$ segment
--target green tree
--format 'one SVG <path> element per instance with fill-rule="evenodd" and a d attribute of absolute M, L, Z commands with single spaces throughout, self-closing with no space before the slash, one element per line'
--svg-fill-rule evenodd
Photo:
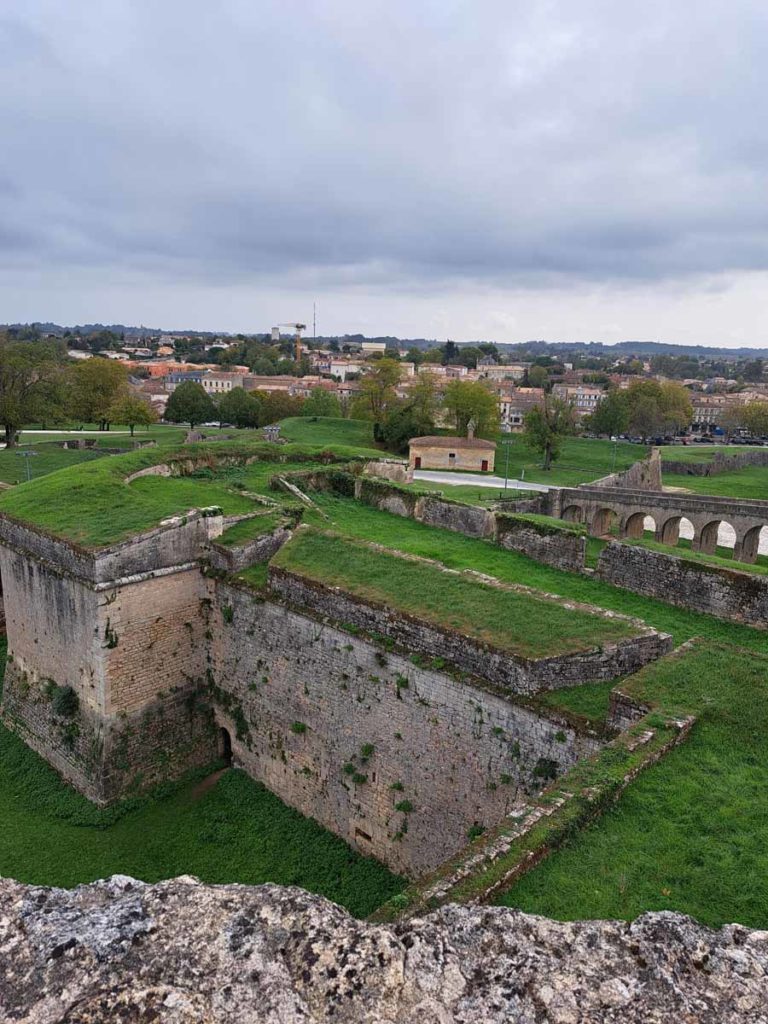
<path fill-rule="evenodd" d="M 180 383 L 170 395 L 165 412 L 165 419 L 177 423 L 189 423 L 191 430 L 196 425 L 213 420 L 216 415 L 216 406 L 201 384 L 190 380 Z"/>
<path fill-rule="evenodd" d="M 758 437 L 768 435 L 768 402 L 764 401 L 753 401 L 745 404 L 741 410 L 741 423 L 753 436 Z"/>
<path fill-rule="evenodd" d="M 758 358 L 756 359 L 747 361 L 744 365 L 742 372 L 743 380 L 750 381 L 761 381 L 763 374 L 763 360 Z"/>
<path fill-rule="evenodd" d="M 375 368 L 361 379 L 360 386 L 361 392 L 359 397 L 354 401 L 353 407 L 358 417 L 371 420 L 376 424 L 380 424 L 384 421 L 387 408 L 395 399 L 394 385 L 399 381 L 401 373 L 400 364 L 394 360 L 386 358 L 380 360 L 375 364 Z"/>
<path fill-rule="evenodd" d="M 474 423 L 475 434 L 479 437 L 492 438 L 498 434 L 500 422 L 499 407 L 497 398 L 482 381 L 469 381 L 453 380 L 445 387 L 443 407 L 459 434 L 466 436 L 470 423 Z"/>
<path fill-rule="evenodd" d="M 434 421 L 429 417 L 425 417 L 419 407 L 411 402 L 404 402 L 389 411 L 388 415 L 380 430 L 379 436 L 381 441 L 391 450 L 402 454 L 408 452 L 408 443 L 412 437 L 428 435 L 434 431 L 435 427 Z"/>
<path fill-rule="evenodd" d="M 629 406 L 627 392 L 619 389 L 614 388 L 607 391 L 604 398 L 600 402 L 585 424 L 593 433 L 611 436 L 625 433 L 629 427 Z"/>
<path fill-rule="evenodd" d="M 254 428 L 259 425 L 262 409 L 262 404 L 259 398 L 253 393 L 245 391 L 242 387 L 235 387 L 221 396 L 218 405 L 219 424 L 228 423 L 240 428 Z"/>
<path fill-rule="evenodd" d="M 158 421 L 158 415 L 156 411 L 148 400 L 135 394 L 128 393 L 118 398 L 109 411 L 109 418 L 111 422 L 128 425 L 133 438 L 136 425 L 148 426 Z"/>
<path fill-rule="evenodd" d="M 642 436 L 644 441 L 650 436 L 662 432 L 676 432 L 690 424 L 692 417 L 692 408 L 689 391 L 681 385 L 673 382 L 661 383 L 655 380 L 643 380 L 633 381 L 626 392 L 627 398 L 629 430 Z"/>
<path fill-rule="evenodd" d="M 340 402 L 335 393 L 322 388 L 314 388 L 304 403 L 301 416 L 309 416 L 340 417 L 342 413 Z"/>
<path fill-rule="evenodd" d="M 527 372 L 527 380 L 530 387 L 545 388 L 549 381 L 549 375 L 546 367 L 539 365 L 532 365 Z"/>
<path fill-rule="evenodd" d="M 301 416 L 304 403 L 304 398 L 289 395 L 286 391 L 271 391 L 269 392 L 255 392 L 261 404 L 261 410 L 259 418 L 259 425 L 263 426 L 278 422 L 283 419 L 290 417 Z"/>
<path fill-rule="evenodd" d="M 550 470 L 552 462 L 559 457 L 564 439 L 575 432 L 575 418 L 572 406 L 561 399 L 545 395 L 542 405 L 532 408 L 525 417 L 523 434 L 526 444 L 533 450 L 543 455 L 543 470 Z"/>
<path fill-rule="evenodd" d="M 128 394 L 128 372 L 126 367 L 119 362 L 105 358 L 94 357 L 80 362 L 71 367 L 68 377 L 68 410 L 71 416 L 80 423 L 98 422 L 100 431 L 109 429 L 111 409 L 124 397 Z"/>
<path fill-rule="evenodd" d="M 10 448 L 16 444 L 19 429 L 27 422 L 44 419 L 59 408 L 59 385 L 62 373 L 62 355 L 59 346 L 41 342 L 10 341 L 6 333 L 0 336 L 0 422 L 4 429 L 6 446 Z"/>

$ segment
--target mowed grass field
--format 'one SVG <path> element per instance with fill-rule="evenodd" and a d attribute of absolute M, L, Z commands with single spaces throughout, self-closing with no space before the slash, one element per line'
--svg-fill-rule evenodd
<path fill-rule="evenodd" d="M 697 635 L 725 643 L 733 643 L 768 655 L 768 633 L 676 607 L 611 586 L 596 579 L 546 566 L 518 553 L 503 549 L 487 541 L 479 540 L 376 510 L 352 500 L 325 494 L 314 494 L 313 498 L 330 519 L 326 520 L 309 511 L 304 520 L 323 529 L 329 529 L 441 562 L 453 569 L 474 569 L 505 581 L 524 584 L 547 592 L 640 618 L 656 628 L 671 634 L 677 645 Z"/>
<path fill-rule="evenodd" d="M 638 635 L 640 629 L 623 619 L 611 618 L 563 607 L 560 603 L 490 586 L 455 574 L 447 574 L 438 567 L 390 554 L 328 532 L 303 528 L 272 558 L 272 564 L 298 573 L 326 585 L 339 587 L 359 597 L 389 606 L 524 657 L 535 658 L 583 651 Z"/>
<path fill-rule="evenodd" d="M 0 875 L 35 884 L 69 887 L 120 872 L 149 882 L 184 874 L 193 874 L 208 882 L 274 883 L 300 886 L 334 900 L 362 917 L 403 887 L 405 883 L 372 858 L 364 858 L 313 821 L 300 815 L 242 772 L 230 770 L 205 782 L 208 772 L 200 772 L 180 784 L 170 785 L 118 808 L 100 811 L 64 783 L 53 769 L 4 726 L 0 726 Z M 0 645 L 0 674 L 5 666 L 5 642 Z"/>
<path fill-rule="evenodd" d="M 516 884 L 498 902 L 559 919 L 604 918 L 630 919 L 647 910 L 678 910 L 714 927 L 733 922 L 764 929 L 768 923 L 768 746 L 764 740 L 768 729 L 768 660 L 731 647 L 705 645 L 681 657 L 667 658 L 641 671 L 629 684 L 637 694 L 684 713 L 693 710 L 700 716 L 687 741 L 632 783 L 615 806 Z"/>

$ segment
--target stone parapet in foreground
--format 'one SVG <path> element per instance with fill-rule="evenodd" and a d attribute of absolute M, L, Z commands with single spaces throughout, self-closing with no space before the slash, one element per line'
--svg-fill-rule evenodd
<path fill-rule="evenodd" d="M 117 876 L 70 892 L 0 880 L 0 1020 L 42 1023 L 101 1024 L 106 1021 L 169 1024 L 257 1024 L 401 1024 L 482 1024 L 549 1022 L 580 1024 L 669 1022 L 719 1024 L 768 1021 L 768 934 L 732 925 L 713 932 L 676 913 L 648 913 L 631 924 L 608 921 L 560 923 L 503 908 L 445 908 L 431 915 L 390 927 L 357 921 L 328 901 L 295 888 L 202 885 L 187 877 L 152 885 Z"/>

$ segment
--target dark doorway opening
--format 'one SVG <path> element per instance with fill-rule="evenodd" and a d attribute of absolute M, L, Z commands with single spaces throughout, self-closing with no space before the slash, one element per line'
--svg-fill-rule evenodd
<path fill-rule="evenodd" d="M 225 763 L 228 768 L 232 763 L 232 750 L 231 737 L 227 729 L 221 727 L 219 738 L 219 756 Z"/>

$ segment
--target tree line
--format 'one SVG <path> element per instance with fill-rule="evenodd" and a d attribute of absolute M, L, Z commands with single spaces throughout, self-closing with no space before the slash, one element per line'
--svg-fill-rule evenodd
<path fill-rule="evenodd" d="M 131 391 L 126 368 L 118 362 L 104 358 L 95 358 L 73 363 L 68 357 L 65 345 L 59 341 L 20 341 L 0 334 L 0 419 L 7 447 L 14 447 L 22 426 L 34 422 L 45 426 L 55 426 L 66 422 L 97 423 L 103 431 L 113 422 L 129 425 L 132 435 L 136 426 L 149 425 L 157 420 L 157 414 L 149 402 Z"/>

